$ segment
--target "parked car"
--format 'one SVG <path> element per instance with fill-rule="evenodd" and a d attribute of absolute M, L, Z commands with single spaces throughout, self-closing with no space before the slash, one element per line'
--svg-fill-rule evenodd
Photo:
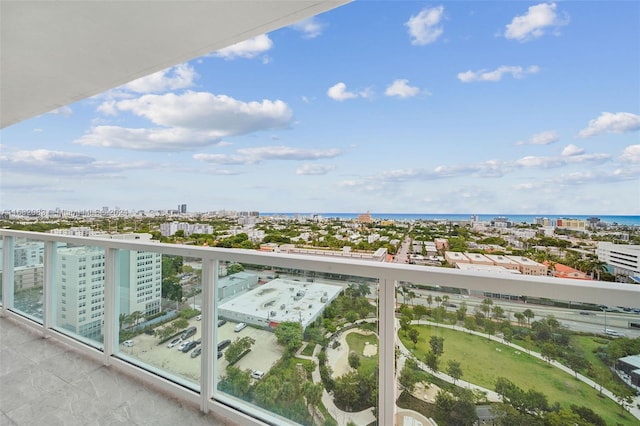
<path fill-rule="evenodd" d="M 191 354 L 191 358 L 194 358 L 200 355 L 202 350 L 202 347 L 200 346 L 198 347 L 196 347 Z"/>
<path fill-rule="evenodd" d="M 182 338 L 180 337 L 178 337 L 174 339 L 167 345 L 168 348 L 172 348 L 177 345 L 178 345 L 182 342 Z"/>
<path fill-rule="evenodd" d="M 247 325 L 247 324 L 243 322 L 242 322 L 238 324 L 237 324 L 234 329 L 235 332 L 239 332 L 248 326 Z"/>
<path fill-rule="evenodd" d="M 181 342 L 179 346 L 178 345 L 178 350 L 181 351 L 182 351 L 185 346 L 193 342 L 189 340 L 187 340 L 182 342 Z"/>
<path fill-rule="evenodd" d="M 218 323 L 218 327 L 220 327 L 227 323 L 227 321 L 223 319 L 219 319 L 217 325 Z"/>
<path fill-rule="evenodd" d="M 184 353 L 186 353 L 190 351 L 196 347 L 197 345 L 198 344 L 194 341 L 190 341 L 180 350 Z"/>
<path fill-rule="evenodd" d="M 221 341 L 220 341 L 217 346 L 218 351 L 221 351 L 232 343 L 230 339 L 226 339 Z"/>
<path fill-rule="evenodd" d="M 217 358 L 219 359 L 223 356 L 223 352 L 222 351 L 218 351 L 217 354 Z"/>
<path fill-rule="evenodd" d="M 251 377 L 258 380 L 263 378 L 265 374 L 263 371 L 257 370 L 252 370 L 251 375 Z"/>
<path fill-rule="evenodd" d="M 192 336 L 197 333 L 197 329 L 194 325 L 193 327 L 190 327 L 185 330 L 180 337 L 184 340 Z"/>
<path fill-rule="evenodd" d="M 197 315 L 196 317 L 196 321 L 201 321 L 202 317 L 202 315 Z"/>
<path fill-rule="evenodd" d="M 123 342 L 123 345 L 127 347 L 131 347 L 135 344 L 133 340 L 127 340 Z"/>

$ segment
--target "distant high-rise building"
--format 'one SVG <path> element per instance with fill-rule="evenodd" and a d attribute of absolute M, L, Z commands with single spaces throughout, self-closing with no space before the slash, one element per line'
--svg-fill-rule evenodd
<path fill-rule="evenodd" d="M 178 207 L 178 212 L 182 214 L 183 214 L 187 213 L 187 204 L 179 204 Z"/>

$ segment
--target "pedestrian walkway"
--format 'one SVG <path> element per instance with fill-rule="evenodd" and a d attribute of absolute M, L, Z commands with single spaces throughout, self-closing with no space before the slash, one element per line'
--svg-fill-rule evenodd
<path fill-rule="evenodd" d="M 358 425 L 365 425 L 370 424 L 376 420 L 375 416 L 373 414 L 373 409 L 371 408 L 358 412 L 347 412 L 340 409 L 336 406 L 332 395 L 323 387 L 322 403 L 333 418 L 340 424 L 346 424 L 350 421 Z M 321 379 L 317 357 L 317 356 L 321 349 L 320 345 L 316 345 L 312 356 L 300 355 L 306 346 L 303 346 L 297 351 L 296 356 L 297 357 L 314 361 L 316 363 L 316 367 L 312 374 L 313 383 L 321 383 Z M 341 337 L 341 345 L 346 345 L 346 341 L 343 334 Z M 329 362 L 329 356 L 326 361 Z"/>

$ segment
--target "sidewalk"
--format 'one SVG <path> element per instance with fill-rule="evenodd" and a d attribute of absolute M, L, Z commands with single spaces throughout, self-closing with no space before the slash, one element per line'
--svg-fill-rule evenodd
<path fill-rule="evenodd" d="M 336 406 L 333 399 L 333 396 L 326 391 L 323 387 L 322 403 L 333 418 L 340 424 L 346 424 L 351 421 L 359 425 L 366 425 L 375 421 L 372 408 L 367 409 L 360 412 L 347 412 L 343 411 Z M 300 355 L 305 346 L 300 348 L 296 354 L 297 357 L 314 361 L 316 363 L 316 367 L 312 374 L 313 383 L 322 383 L 321 379 L 317 357 L 318 353 L 322 347 L 316 345 L 312 356 L 308 356 Z M 327 361 L 331 367 L 329 355 Z M 342 342 L 346 345 L 346 341 Z M 326 350 L 330 351 L 331 349 Z"/>

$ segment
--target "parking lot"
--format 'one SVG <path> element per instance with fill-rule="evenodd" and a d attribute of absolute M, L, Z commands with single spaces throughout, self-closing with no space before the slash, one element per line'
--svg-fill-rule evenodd
<path fill-rule="evenodd" d="M 184 353 L 178 350 L 178 346 L 167 348 L 170 340 L 160 344 L 157 337 L 142 334 L 133 338 L 134 344 L 130 348 L 121 344 L 119 348 L 121 352 L 132 356 L 152 366 L 166 370 L 191 381 L 198 382 L 200 378 L 201 366 L 201 355 L 191 359 L 191 351 Z M 229 322 L 218 328 L 218 342 L 227 339 L 234 341 L 238 338 L 249 336 L 255 340 L 252 350 L 234 365 L 243 370 L 260 370 L 267 373 L 274 363 L 281 358 L 283 351 L 282 347 L 277 344 L 277 340 L 274 333 L 249 326 L 238 332 L 234 332 L 235 322 Z M 216 376 L 223 376 L 228 363 L 224 357 L 217 360 L 217 367 Z M 201 322 L 191 319 L 189 325 L 197 328 L 196 334 L 188 339 L 196 340 L 201 338 Z"/>

